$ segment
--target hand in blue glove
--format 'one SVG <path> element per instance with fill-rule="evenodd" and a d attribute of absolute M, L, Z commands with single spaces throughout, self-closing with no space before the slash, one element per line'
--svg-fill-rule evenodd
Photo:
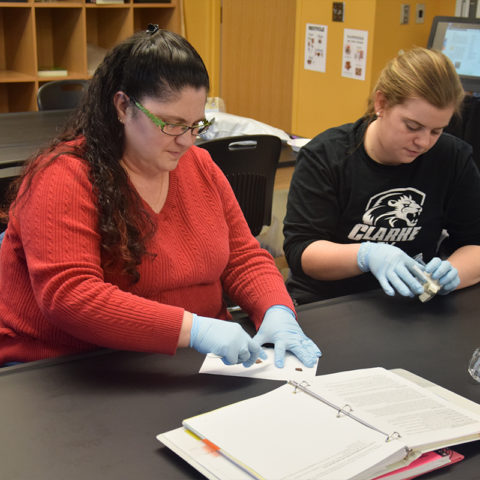
<path fill-rule="evenodd" d="M 296 320 L 294 313 L 287 307 L 280 305 L 276 305 L 269 308 L 265 314 L 261 325 L 257 333 L 253 338 L 258 344 L 273 343 L 274 345 L 275 365 L 279 368 L 283 368 L 285 359 L 285 351 L 290 351 L 297 356 L 302 363 L 308 367 L 314 366 L 317 358 L 321 356 L 321 352 L 314 342 L 305 335 Z"/>
<path fill-rule="evenodd" d="M 438 293 L 441 295 L 445 295 L 456 289 L 460 283 L 460 280 L 457 269 L 453 267 L 449 261 L 442 261 L 439 257 L 434 257 L 425 267 L 425 271 L 430 274 L 432 279 L 437 281 L 442 287 Z"/>
<path fill-rule="evenodd" d="M 221 357 L 223 362 L 227 365 L 242 363 L 246 366 L 251 366 L 259 356 L 263 359 L 267 358 L 266 354 L 258 343 L 247 334 L 238 323 L 200 316 L 193 314 L 192 326 L 190 334 L 190 346 L 203 354 L 212 353 Z"/>
<path fill-rule="evenodd" d="M 365 242 L 361 244 L 357 257 L 358 266 L 364 272 L 370 271 L 377 279 L 387 295 L 392 296 L 397 292 L 402 295 L 411 297 L 423 293 L 423 287 L 413 273 L 412 267 L 416 265 L 423 270 L 420 264 L 397 247 L 388 244 L 380 243 Z"/>

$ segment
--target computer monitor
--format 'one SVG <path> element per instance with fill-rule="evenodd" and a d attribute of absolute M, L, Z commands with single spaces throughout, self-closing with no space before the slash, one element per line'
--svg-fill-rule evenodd
<path fill-rule="evenodd" d="M 433 49 L 441 51 L 451 59 L 460 77 L 464 89 L 468 92 L 480 92 L 480 19 L 474 18 L 456 17 L 439 16 L 434 17 L 427 47 Z"/>

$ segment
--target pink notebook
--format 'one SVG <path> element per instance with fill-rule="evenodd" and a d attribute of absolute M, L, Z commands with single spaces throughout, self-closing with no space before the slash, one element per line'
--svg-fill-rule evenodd
<path fill-rule="evenodd" d="M 374 480 L 410 480 L 423 474 L 461 461 L 464 457 L 460 454 L 450 449 L 447 448 L 425 453 L 407 466 L 401 468 L 375 478 Z"/>

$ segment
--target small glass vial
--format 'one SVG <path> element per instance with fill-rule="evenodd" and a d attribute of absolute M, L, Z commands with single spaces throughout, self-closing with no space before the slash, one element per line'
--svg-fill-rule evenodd
<path fill-rule="evenodd" d="M 468 366 L 468 371 L 472 377 L 473 378 L 478 382 L 480 383 L 480 347 L 474 351 Z"/>
<path fill-rule="evenodd" d="M 437 281 L 432 279 L 430 275 L 415 265 L 412 267 L 415 271 L 417 277 L 422 283 L 424 290 L 418 297 L 421 302 L 427 302 L 437 294 L 441 288 L 441 286 Z"/>

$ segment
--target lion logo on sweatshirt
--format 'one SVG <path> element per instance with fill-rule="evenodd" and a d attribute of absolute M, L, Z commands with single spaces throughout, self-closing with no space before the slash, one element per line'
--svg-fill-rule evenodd
<path fill-rule="evenodd" d="M 425 194 L 417 189 L 409 187 L 410 188 L 399 188 L 388 190 L 372 196 L 368 202 L 362 217 L 362 223 L 357 224 L 353 227 L 348 235 L 348 238 L 355 241 L 363 241 L 367 240 L 379 242 L 394 243 L 405 241 L 413 241 L 416 237 L 421 229 L 417 224 L 420 216 L 423 210 L 423 206 L 425 199 Z"/>
<path fill-rule="evenodd" d="M 362 220 L 365 224 L 378 226 L 393 227 L 403 226 L 412 227 L 416 225 L 422 211 L 422 207 L 425 198 L 425 194 L 414 188 L 400 188 L 386 191 L 373 196 L 368 203 L 364 214 Z"/>

